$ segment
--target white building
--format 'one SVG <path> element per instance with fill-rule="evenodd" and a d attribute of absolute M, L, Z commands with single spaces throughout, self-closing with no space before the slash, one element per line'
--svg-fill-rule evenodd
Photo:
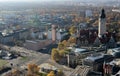
<path fill-rule="evenodd" d="M 66 34 L 67 36 L 67 33 L 63 33 L 61 32 L 65 32 L 60 30 L 62 29 L 58 30 L 56 30 L 56 34 L 55 37 L 56 35 L 56 40 L 58 40 L 58 41 L 62 39 Z M 47 38 L 50 40 L 52 40 L 52 31 L 50 30 L 48 30 L 47 34 Z"/>
<path fill-rule="evenodd" d="M 49 30 L 47 32 L 47 37 L 50 41 L 52 38 L 52 32 L 53 31 Z"/>

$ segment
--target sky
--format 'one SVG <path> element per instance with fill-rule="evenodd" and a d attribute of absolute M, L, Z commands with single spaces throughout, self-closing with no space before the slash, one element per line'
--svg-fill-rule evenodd
<path fill-rule="evenodd" d="M 0 2 L 19 2 L 23 1 L 21 2 L 26 1 L 24 2 L 29 1 L 41 1 L 39 0 L 0 0 Z M 42 1 L 44 0 L 40 0 Z"/>
<path fill-rule="evenodd" d="M 91 2 L 91 1 L 94 2 L 94 1 L 111 1 L 111 0 L 0 0 L 0 2 L 42 2 L 45 1 L 45 2 L 47 1 L 48 2 L 48 1 L 88 1 L 89 2 L 89 1 Z M 117 1 L 117 0 L 114 0 L 114 1 Z M 113 0 L 112 1 L 113 1 Z"/>
<path fill-rule="evenodd" d="M 47 1 L 55 1 L 53 0 L 0 0 L 0 2 L 33 2 L 40 1 L 38 2 Z M 61 1 L 59 0 L 54 0 L 57 1 Z"/>
<path fill-rule="evenodd" d="M 49 1 L 75 1 L 77 0 L 0 0 L 0 2 L 41 2 L 46 1 L 44 2 Z M 80 0 L 79 0 L 78 1 L 82 1 Z"/>

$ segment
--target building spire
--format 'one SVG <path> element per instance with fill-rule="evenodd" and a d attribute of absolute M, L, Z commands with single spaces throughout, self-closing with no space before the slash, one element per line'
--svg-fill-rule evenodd
<path fill-rule="evenodd" d="M 100 18 L 106 18 L 105 11 L 103 8 L 101 12 Z"/>

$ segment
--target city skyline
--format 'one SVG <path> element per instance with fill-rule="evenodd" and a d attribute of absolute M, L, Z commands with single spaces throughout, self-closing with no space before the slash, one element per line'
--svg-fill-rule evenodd
<path fill-rule="evenodd" d="M 0 76 L 120 76 L 120 64 L 118 64 L 120 61 L 120 0 L 0 0 L 0 57 Z"/>

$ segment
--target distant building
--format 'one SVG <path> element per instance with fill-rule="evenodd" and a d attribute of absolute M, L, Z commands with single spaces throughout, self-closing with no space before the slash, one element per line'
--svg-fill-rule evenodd
<path fill-rule="evenodd" d="M 94 41 L 96 37 L 95 31 L 96 32 L 98 31 L 95 29 L 81 29 L 80 32 L 80 36 L 79 40 L 80 38 L 80 43 L 85 44 L 86 39 L 88 42 L 89 43 L 94 43 Z"/>
<path fill-rule="evenodd" d="M 77 63 L 77 65 L 80 64 L 81 65 L 82 64 L 82 60 L 91 54 L 92 54 L 92 52 L 87 50 L 88 49 L 77 48 L 73 48 L 72 50 L 67 56 L 68 65 L 72 67 L 75 67 L 76 65 Z M 71 49 L 70 47 L 69 49 Z"/>
<path fill-rule="evenodd" d="M 47 39 L 52 40 L 52 32 L 53 31 L 49 30 L 47 32 Z"/>
<path fill-rule="evenodd" d="M 65 30 L 57 29 L 56 30 L 56 40 L 61 41 L 64 37 L 64 36 L 68 35 L 68 32 L 67 34 Z M 49 30 L 47 32 L 47 38 L 48 40 L 52 40 L 52 32 L 53 31 Z"/>
<path fill-rule="evenodd" d="M 22 39 L 26 40 L 29 36 L 30 32 L 29 34 L 29 29 L 24 28 L 17 31 L 14 31 L 14 35 L 15 33 L 19 35 L 18 38 L 18 39 Z M 14 36 L 14 38 L 15 38 L 15 37 Z"/>
<path fill-rule="evenodd" d="M 56 25 L 52 25 L 52 40 L 55 41 L 56 41 Z"/>
<path fill-rule="evenodd" d="M 69 67 L 73 67 L 73 64 L 75 67 L 76 61 L 76 57 L 74 53 L 69 53 L 67 56 L 67 63 Z"/>
<path fill-rule="evenodd" d="M 89 56 L 83 60 L 83 65 L 91 66 L 93 68 L 93 72 L 94 71 L 102 72 L 103 70 L 102 66 L 103 66 L 104 61 L 109 62 L 113 60 L 115 58 L 111 55 L 103 54 L 96 54 Z"/>
<path fill-rule="evenodd" d="M 74 53 L 77 55 L 84 54 L 88 52 L 90 52 L 86 49 L 79 48 L 75 48 Z"/>
<path fill-rule="evenodd" d="M 86 10 L 85 14 L 87 18 L 89 18 L 93 16 L 92 10 Z"/>
<path fill-rule="evenodd" d="M 105 11 L 106 10 L 102 9 L 101 14 L 99 20 L 98 35 L 98 37 L 100 37 L 106 33 L 106 16 Z"/>
<path fill-rule="evenodd" d="M 42 38 L 43 32 L 38 31 L 41 29 L 37 28 L 33 28 L 33 26 L 30 30 L 30 38 L 33 39 L 38 39 L 39 38 L 40 40 L 40 34 L 42 39 L 43 37 Z"/>
<path fill-rule="evenodd" d="M 56 40 L 61 40 L 61 36 L 62 36 L 60 32 L 56 30 Z M 51 40 L 52 38 L 52 31 L 50 30 L 48 30 L 47 35 L 47 39 Z"/>
<path fill-rule="evenodd" d="M 81 17 L 85 17 L 85 10 L 80 10 L 79 15 Z"/>
<path fill-rule="evenodd" d="M 36 38 L 35 34 L 32 30 L 30 36 L 32 39 L 36 39 Z"/>
<path fill-rule="evenodd" d="M 2 44 L 7 44 L 7 43 L 15 41 L 14 40 L 14 35 L 12 34 L 10 34 L 3 36 L 3 34 L 0 34 L 0 38 L 1 36 L 0 41 Z"/>
<path fill-rule="evenodd" d="M 29 37 L 29 30 L 27 29 L 22 29 L 18 30 L 14 30 L 12 33 L 8 32 L 6 33 L 0 32 L 0 43 L 5 44 L 12 43 L 10 42 L 14 43 L 15 40 L 26 39 Z"/>

